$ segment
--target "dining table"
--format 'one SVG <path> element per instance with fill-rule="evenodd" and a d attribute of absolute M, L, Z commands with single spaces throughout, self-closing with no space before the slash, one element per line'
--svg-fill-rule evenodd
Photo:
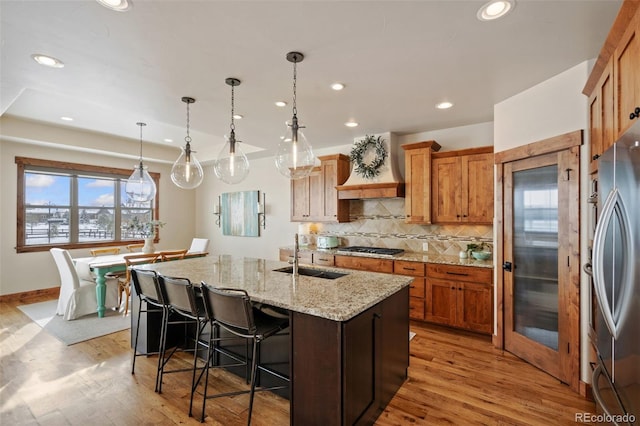
<path fill-rule="evenodd" d="M 95 274 L 96 288 L 97 311 L 99 319 L 104 317 L 106 309 L 105 305 L 106 293 L 106 274 L 126 271 L 125 256 L 140 253 L 122 253 L 124 254 L 109 255 L 75 258 L 73 260 L 75 264 L 83 263 L 87 264 L 90 270 Z M 202 257 L 208 255 L 208 252 L 187 252 L 184 258 Z M 159 254 L 167 250 L 159 250 L 153 253 Z"/>

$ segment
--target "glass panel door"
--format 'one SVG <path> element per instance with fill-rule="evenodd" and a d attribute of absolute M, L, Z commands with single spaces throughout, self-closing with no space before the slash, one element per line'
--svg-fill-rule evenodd
<path fill-rule="evenodd" d="M 513 263 L 517 266 L 513 271 L 513 308 L 514 328 L 516 332 L 554 350 L 558 350 L 558 169 L 556 165 L 513 172 Z"/>

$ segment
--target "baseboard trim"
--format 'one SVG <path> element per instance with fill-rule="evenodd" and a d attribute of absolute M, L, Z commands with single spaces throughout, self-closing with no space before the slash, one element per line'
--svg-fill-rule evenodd
<path fill-rule="evenodd" d="M 24 292 L 10 294 L 4 295 L 0 295 L 0 303 L 23 302 L 27 302 L 34 298 L 40 298 L 44 296 L 49 296 L 52 298 L 57 298 L 59 295 L 60 287 L 54 287 L 52 288 L 35 290 Z"/>
<path fill-rule="evenodd" d="M 594 402 L 595 402 L 593 395 L 592 389 L 592 385 L 583 381 L 579 381 L 579 393 L 588 400 Z"/>

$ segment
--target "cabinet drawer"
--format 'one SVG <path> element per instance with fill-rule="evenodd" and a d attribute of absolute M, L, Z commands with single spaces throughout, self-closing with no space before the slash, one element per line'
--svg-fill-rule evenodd
<path fill-rule="evenodd" d="M 427 279 L 420 277 L 422 278 L 415 278 L 410 286 L 409 291 L 411 297 L 414 298 L 420 298 L 424 299 L 425 295 L 425 284 L 426 286 L 425 280 Z"/>
<path fill-rule="evenodd" d="M 309 264 L 313 264 L 313 259 L 312 252 L 308 251 L 299 251 L 298 257 L 299 263 Z M 293 260 L 293 250 L 284 249 L 280 249 L 279 256 L 279 261 L 289 262 Z"/>
<path fill-rule="evenodd" d="M 424 277 L 425 275 L 425 264 L 417 262 L 401 261 L 397 260 L 394 263 L 394 274 L 407 275 L 411 276 Z"/>
<path fill-rule="evenodd" d="M 334 266 L 334 256 L 332 255 L 320 253 L 313 253 L 313 263 L 315 264 L 319 264 L 327 266 Z"/>
<path fill-rule="evenodd" d="M 424 299 L 421 299 L 410 297 L 409 302 L 409 314 L 410 318 L 415 319 L 424 320 L 425 304 Z"/>
<path fill-rule="evenodd" d="M 335 266 L 344 268 L 362 270 L 373 272 L 393 273 L 393 265 L 394 261 L 389 259 L 370 258 L 353 256 L 335 256 Z"/>
<path fill-rule="evenodd" d="M 427 264 L 427 277 L 432 278 L 438 278 L 447 280 L 464 281 L 487 283 L 492 283 L 493 268 L 484 268 L 464 266 L 458 266 L 439 264 Z"/>

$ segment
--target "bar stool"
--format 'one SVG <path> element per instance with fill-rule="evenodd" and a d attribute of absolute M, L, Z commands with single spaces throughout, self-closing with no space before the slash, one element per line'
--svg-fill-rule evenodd
<path fill-rule="evenodd" d="M 212 327 L 208 349 L 207 362 L 203 373 L 193 384 L 194 392 L 203 374 L 205 378 L 202 411 L 200 422 L 204 422 L 206 399 L 250 393 L 249 402 L 248 425 L 251 424 L 252 411 L 255 391 L 260 391 L 282 389 L 288 387 L 289 378 L 259 363 L 260 345 L 266 339 L 285 329 L 289 326 L 288 318 L 280 318 L 266 315 L 259 311 L 254 309 L 250 298 L 245 290 L 229 288 L 213 288 L 202 282 L 201 291 L 207 318 Z M 213 355 L 216 351 L 216 341 L 220 340 L 214 332 L 215 327 L 220 327 L 235 336 L 250 340 L 253 345 L 251 364 L 250 390 L 242 390 L 211 395 L 207 395 L 209 369 L 213 362 Z M 286 385 L 256 388 L 257 372 L 259 370 L 271 374 L 288 383 Z M 225 367 L 225 365 L 214 365 L 214 367 Z"/>
<path fill-rule="evenodd" d="M 159 355 L 156 376 L 155 392 L 158 392 L 158 381 L 160 374 L 162 345 L 165 340 L 164 336 L 166 332 L 169 312 L 169 307 L 165 302 L 159 283 L 158 276 L 155 271 L 149 271 L 132 269 L 130 272 L 133 285 L 139 301 L 138 315 L 133 348 L 132 367 L 131 374 L 134 374 L 135 368 L 136 357 L 157 354 Z M 157 352 L 138 353 L 137 351 L 140 325 L 142 312 L 148 315 L 151 313 L 161 313 L 161 327 L 160 332 L 159 347 Z M 146 302 L 146 309 L 142 309 L 142 302 Z"/>
<path fill-rule="evenodd" d="M 159 275 L 159 284 L 164 300 L 168 307 L 170 316 L 172 314 L 182 318 L 173 320 L 169 319 L 166 323 L 162 341 L 159 365 L 158 392 L 162 393 L 162 382 L 164 374 L 190 371 L 192 374 L 192 384 L 194 380 L 197 363 L 198 345 L 204 343 L 200 341 L 200 335 L 203 329 L 208 324 L 202 298 L 196 293 L 193 285 L 188 278 L 171 277 Z M 196 333 L 193 349 L 185 340 L 185 348 L 181 348 L 176 345 L 167 355 L 167 330 L 168 326 L 174 324 L 195 325 Z M 173 356 L 177 351 L 189 352 L 193 351 L 193 367 L 189 368 L 178 368 L 171 370 L 165 368 Z M 185 339 L 187 334 L 185 329 Z"/>

